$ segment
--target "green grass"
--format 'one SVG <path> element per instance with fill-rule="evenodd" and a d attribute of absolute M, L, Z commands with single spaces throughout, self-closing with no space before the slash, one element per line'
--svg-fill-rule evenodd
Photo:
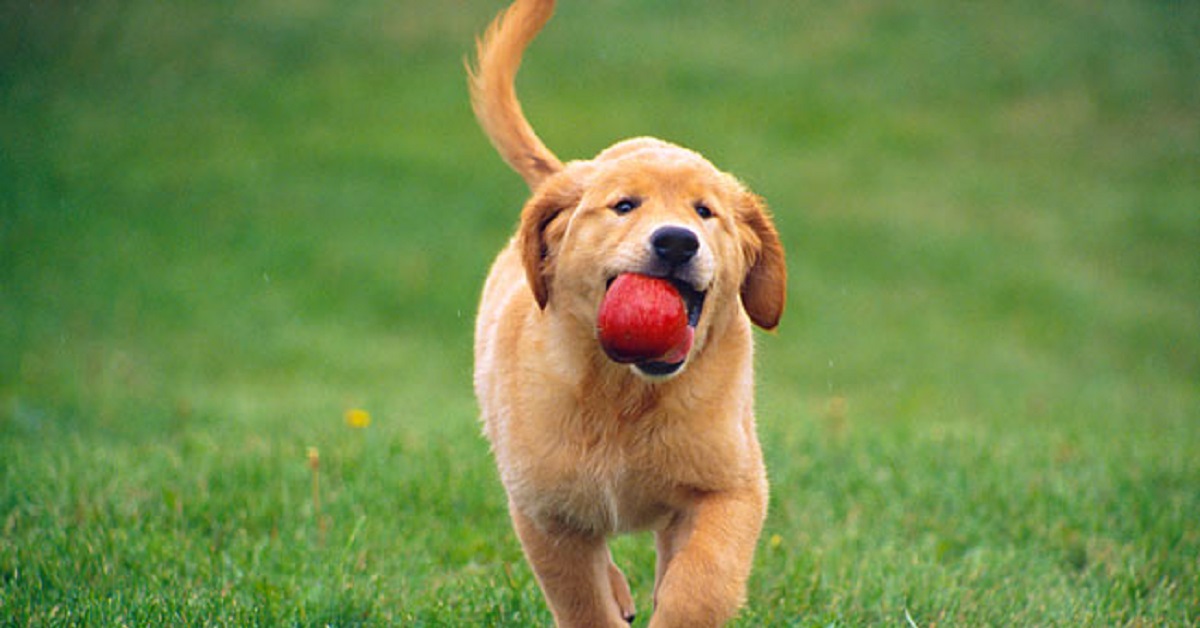
<path fill-rule="evenodd" d="M 16 625 L 412 625 L 545 624 L 550 620 L 513 536 L 470 392 L 470 334 L 478 290 L 491 257 L 509 235 L 525 192 L 478 132 L 468 107 L 461 59 L 501 2 L 9 3 L 0 8 L 0 623 Z M 789 250 L 790 308 L 779 333 L 759 336 L 759 426 L 773 483 L 771 509 L 741 625 L 1186 625 L 1200 623 L 1200 9 L 1193 2 L 783 2 L 620 2 L 565 2 L 524 66 L 521 89 L 532 123 L 563 158 L 587 157 L 621 137 L 653 133 L 700 150 L 769 199 Z M 615 544 L 646 616 L 653 566 L 652 544 L 642 535 Z M 307 447 L 320 449 L 320 505 L 314 504 Z M 350 407 L 369 409 L 373 424 L 355 431 L 341 420 Z"/>

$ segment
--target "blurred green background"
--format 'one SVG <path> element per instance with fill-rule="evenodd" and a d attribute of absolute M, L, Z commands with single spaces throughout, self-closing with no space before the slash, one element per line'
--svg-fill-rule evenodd
<path fill-rule="evenodd" d="M 470 116 L 462 62 L 501 2 L 56 0 L 0 3 L 0 616 L 16 624 L 543 624 L 549 620 L 508 526 L 502 492 L 476 423 L 469 349 L 476 298 L 489 262 L 510 234 L 527 190 L 494 153 Z M 772 508 L 742 625 L 1193 623 L 1200 620 L 1200 118 L 1200 3 L 1138 0 L 983 3 L 565 0 L 524 64 L 519 88 L 531 123 L 562 159 L 587 158 L 620 138 L 649 133 L 697 149 L 768 199 L 789 252 L 790 302 L 779 333 L 759 335 L 759 422 L 773 482 Z M 616 544 L 646 618 L 654 560 L 644 536 Z M 352 407 L 371 412 L 371 426 L 352 428 L 341 417 Z M 305 454 L 310 446 L 322 455 L 315 473 Z"/>

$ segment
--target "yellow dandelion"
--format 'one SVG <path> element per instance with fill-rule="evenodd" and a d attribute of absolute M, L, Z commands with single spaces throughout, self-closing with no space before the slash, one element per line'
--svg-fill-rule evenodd
<path fill-rule="evenodd" d="M 364 428 L 370 425 L 371 417 L 369 413 L 363 409 L 353 408 L 347 410 L 344 415 L 345 422 L 350 427 L 358 429 Z"/>
<path fill-rule="evenodd" d="M 782 537 L 778 534 L 774 534 L 769 538 L 769 543 L 772 548 L 776 548 L 780 547 L 783 541 Z"/>

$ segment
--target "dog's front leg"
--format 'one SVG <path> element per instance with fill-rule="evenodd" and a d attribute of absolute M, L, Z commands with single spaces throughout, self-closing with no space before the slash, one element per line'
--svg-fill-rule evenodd
<path fill-rule="evenodd" d="M 613 563 L 605 539 L 601 536 L 584 535 L 573 531 L 545 530 L 513 506 L 510 509 L 516 531 L 558 626 L 562 628 L 577 627 L 602 627 L 607 626 L 627 628 L 633 617 L 634 611 L 630 592 L 623 576 Z"/>
<path fill-rule="evenodd" d="M 694 626 L 720 626 L 733 617 L 744 600 L 746 583 L 752 566 L 754 552 L 765 515 L 765 487 L 735 492 L 722 492 L 705 495 L 689 511 L 682 513 L 657 535 L 658 563 L 654 613 L 649 624 L 651 628 Z"/>

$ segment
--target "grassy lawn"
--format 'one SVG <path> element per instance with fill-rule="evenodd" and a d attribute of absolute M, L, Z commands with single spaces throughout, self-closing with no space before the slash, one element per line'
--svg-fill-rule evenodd
<path fill-rule="evenodd" d="M 473 310 L 487 265 L 513 228 L 525 188 L 493 152 L 469 114 L 462 59 L 501 1 L 232 2 L 6 2 L 0 16 L 0 625 L 538 625 L 550 620 L 509 525 L 502 490 L 478 427 L 470 383 Z M 523 68 L 521 89 L 532 123 L 562 158 L 589 157 L 618 138 L 650 133 L 700 150 L 769 199 L 789 252 L 790 306 L 779 333 L 759 335 L 759 426 L 773 483 L 771 509 L 741 625 L 1197 625 L 1200 612 L 1200 4 L 1126 0 L 989 3 L 565 1 Z M 653 570 L 652 542 L 645 536 L 620 539 L 614 551 L 637 591 L 644 626 Z M 370 426 L 352 427 L 343 418 L 354 407 L 370 412 Z"/>

